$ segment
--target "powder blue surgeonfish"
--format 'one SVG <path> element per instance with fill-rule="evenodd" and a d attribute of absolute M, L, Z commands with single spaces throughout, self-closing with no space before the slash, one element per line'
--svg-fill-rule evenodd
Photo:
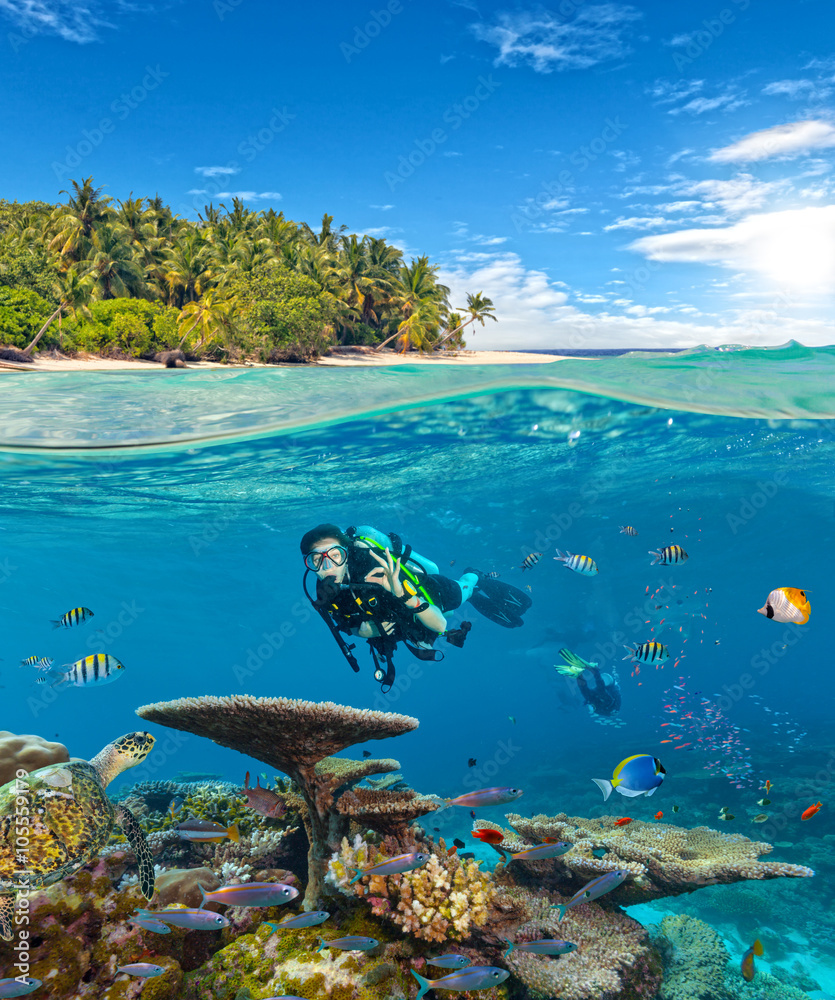
<path fill-rule="evenodd" d="M 507 970 L 495 967 L 481 967 L 476 966 L 456 971 L 436 980 L 427 980 L 412 969 L 412 974 L 421 986 L 415 1000 L 420 1000 L 428 990 L 476 991 L 487 989 L 500 984 L 506 980 L 510 974 Z"/>
<path fill-rule="evenodd" d="M 629 872 L 625 870 L 612 870 L 592 880 L 584 887 L 576 892 L 567 904 L 554 905 L 550 907 L 559 911 L 558 920 L 562 920 L 567 910 L 572 907 L 583 903 L 593 901 L 616 888 L 629 876 Z"/>
<path fill-rule="evenodd" d="M 613 789 L 627 797 L 636 797 L 642 795 L 651 796 L 661 784 L 666 772 L 659 759 L 647 754 L 639 754 L 627 758 L 620 762 L 614 770 L 612 779 L 591 779 L 603 791 L 604 801 L 608 799 Z"/>

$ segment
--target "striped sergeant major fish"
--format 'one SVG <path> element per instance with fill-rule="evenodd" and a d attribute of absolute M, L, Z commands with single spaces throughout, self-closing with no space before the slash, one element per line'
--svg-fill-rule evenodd
<path fill-rule="evenodd" d="M 625 660 L 631 660 L 635 662 L 655 664 L 664 662 L 669 659 L 669 652 L 667 648 L 664 644 L 657 641 L 651 641 L 637 644 L 633 647 L 629 646 L 623 646 L 629 651 L 629 655 L 622 658 Z"/>
<path fill-rule="evenodd" d="M 21 661 L 20 666 L 33 666 L 40 671 L 48 670 L 54 662 L 52 658 L 35 656 L 34 655 L 28 657 Z"/>
<path fill-rule="evenodd" d="M 622 526 L 619 526 L 620 533 L 630 536 L 637 537 L 638 533 L 634 527 L 630 525 L 626 525 Z"/>
<path fill-rule="evenodd" d="M 682 547 L 676 543 L 672 545 L 666 546 L 657 551 L 650 550 L 648 554 L 655 556 L 650 565 L 662 564 L 660 565 L 671 565 L 686 562 L 689 557 Z"/>
<path fill-rule="evenodd" d="M 51 671 L 55 676 L 49 682 L 51 687 L 56 688 L 64 685 L 82 687 L 89 685 L 102 685 L 110 683 L 118 679 L 124 670 L 124 665 L 115 657 L 109 654 L 91 654 L 71 664 L 67 664 L 58 671 Z M 39 683 L 46 681 L 48 676 L 38 678 Z"/>
<path fill-rule="evenodd" d="M 544 553 L 538 552 L 532 552 L 524 558 L 523 562 L 520 568 L 522 570 L 530 569 L 542 559 Z"/>
<path fill-rule="evenodd" d="M 583 555 L 574 554 L 570 552 L 563 552 L 557 548 L 557 554 L 554 559 L 561 562 L 569 569 L 582 575 L 593 576 L 599 573 L 598 567 L 594 560 L 590 557 Z"/>
<path fill-rule="evenodd" d="M 64 614 L 57 620 L 50 620 L 54 630 L 61 627 L 69 628 L 85 622 L 95 614 L 89 609 L 85 607 L 78 607 L 72 609 Z"/>

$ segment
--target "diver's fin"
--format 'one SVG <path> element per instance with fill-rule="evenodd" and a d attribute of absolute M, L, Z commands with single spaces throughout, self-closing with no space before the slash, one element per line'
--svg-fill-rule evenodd
<path fill-rule="evenodd" d="M 478 577 L 478 582 L 474 591 L 468 601 L 480 614 L 499 625 L 509 628 L 520 627 L 523 623 L 522 616 L 530 607 L 532 603 L 531 598 L 522 591 L 508 584 L 491 578 L 477 570 L 467 568 L 466 573 L 475 573 Z"/>

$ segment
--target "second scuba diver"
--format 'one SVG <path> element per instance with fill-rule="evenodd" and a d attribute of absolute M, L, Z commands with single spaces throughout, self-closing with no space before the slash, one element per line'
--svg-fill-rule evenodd
<path fill-rule="evenodd" d="M 617 715 L 621 707 L 621 691 L 614 667 L 611 673 L 603 673 L 596 662 L 586 660 L 565 648 L 558 652 L 566 664 L 555 665 L 558 672 L 574 679 L 590 714 L 595 720 L 604 724 L 619 726 L 623 724 Z"/>
<path fill-rule="evenodd" d="M 423 660 L 440 661 L 444 655 L 432 645 L 442 635 L 455 646 L 462 647 L 471 623 L 463 621 L 459 629 L 448 630 L 445 614 L 468 602 L 487 618 L 508 629 L 523 625 L 522 616 L 532 603 L 526 593 L 470 568 L 457 581 L 441 575 L 436 564 L 415 552 L 394 533 L 387 535 L 368 525 L 343 529 L 326 522 L 305 533 L 300 545 L 306 568 L 303 584 L 311 603 L 329 627 L 351 667 L 358 672 L 360 667 L 341 633 L 367 639 L 374 660 L 375 678 L 387 692 L 395 680 L 393 654 L 399 641 L 414 655 Z M 307 589 L 308 572 L 316 575 L 315 598 Z"/>

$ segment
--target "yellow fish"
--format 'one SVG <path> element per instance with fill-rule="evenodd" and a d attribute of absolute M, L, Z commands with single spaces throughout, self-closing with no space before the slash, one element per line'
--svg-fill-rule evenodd
<path fill-rule="evenodd" d="M 758 613 L 782 623 L 787 622 L 799 624 L 806 624 L 810 616 L 810 604 L 806 595 L 805 591 L 797 588 L 783 587 L 770 592 L 763 607 L 758 609 Z"/>

